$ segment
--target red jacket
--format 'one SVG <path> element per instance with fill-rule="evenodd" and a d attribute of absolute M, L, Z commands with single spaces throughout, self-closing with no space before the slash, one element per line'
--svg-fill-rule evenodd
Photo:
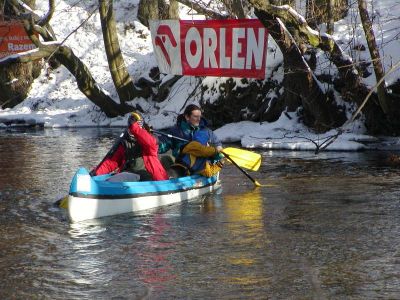
<path fill-rule="evenodd" d="M 155 181 L 168 179 L 168 175 L 166 171 L 158 158 L 158 146 L 156 138 L 152 135 L 146 130 L 142 128 L 135 122 L 129 128 L 130 133 L 136 138 L 138 143 L 141 147 L 142 152 L 142 156 L 144 163 L 146 169 Z M 117 149 L 110 157 L 105 159 L 101 165 L 96 168 L 95 173 L 96 175 L 100 175 L 109 173 L 113 171 L 119 172 L 121 167 L 124 166 L 126 160 L 125 153 L 125 148 L 121 143 Z"/>

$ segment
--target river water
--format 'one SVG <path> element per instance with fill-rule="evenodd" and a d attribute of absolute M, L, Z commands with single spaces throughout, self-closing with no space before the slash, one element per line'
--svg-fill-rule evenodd
<path fill-rule="evenodd" d="M 69 224 L 64 212 L 52 204 L 67 193 L 70 180 L 79 166 L 92 167 L 105 155 L 120 129 L 77 129 L 73 130 L 0 130 L 0 299 L 223 299 L 355 299 L 400 299 L 400 233 L 399 166 L 388 162 L 389 152 L 363 152 L 359 153 L 325 152 L 317 156 L 310 152 L 262 151 L 263 161 L 260 171 L 252 174 L 260 183 L 268 183 L 268 187 L 254 189 L 252 183 L 231 165 L 222 170 L 222 188 L 219 192 L 190 202 L 157 209 L 139 215 L 127 214 L 105 218 L 84 224 Z"/>

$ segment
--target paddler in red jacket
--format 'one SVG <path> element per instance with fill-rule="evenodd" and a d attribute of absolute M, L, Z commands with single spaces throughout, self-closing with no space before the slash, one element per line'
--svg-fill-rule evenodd
<path fill-rule="evenodd" d="M 124 171 L 135 173 L 139 175 L 141 181 L 153 180 L 155 181 L 168 179 L 168 175 L 161 163 L 158 157 L 158 141 L 153 135 L 143 128 L 144 122 L 142 116 L 138 113 L 134 112 L 130 114 L 128 121 L 128 127 L 126 132 L 116 145 L 113 150 L 95 169 L 91 171 L 91 175 L 96 176 L 111 173 L 118 173 Z"/>

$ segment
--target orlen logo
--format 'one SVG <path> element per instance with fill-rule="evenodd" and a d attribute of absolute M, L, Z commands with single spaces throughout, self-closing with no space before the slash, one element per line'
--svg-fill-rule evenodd
<path fill-rule="evenodd" d="M 155 38 L 155 45 L 159 47 L 161 50 L 168 64 L 171 66 L 171 61 L 170 56 L 167 50 L 166 43 L 169 43 L 173 48 L 177 48 L 177 43 L 175 39 L 169 26 L 165 25 L 160 25 L 157 30 L 157 34 Z M 170 46 L 169 49 L 171 48 Z"/>
<path fill-rule="evenodd" d="M 181 74 L 182 72 L 181 62 L 180 43 L 180 26 L 178 20 L 166 20 L 162 21 L 150 21 L 150 28 L 152 36 L 154 48 L 154 52 L 157 58 L 161 72 L 164 73 Z"/>

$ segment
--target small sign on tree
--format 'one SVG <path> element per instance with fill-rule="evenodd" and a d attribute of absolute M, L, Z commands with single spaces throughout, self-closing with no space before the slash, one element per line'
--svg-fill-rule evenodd
<path fill-rule="evenodd" d="M 31 50 L 37 48 L 32 42 L 26 32 L 23 25 L 20 21 L 14 20 L 12 21 L 0 21 L 0 58 L 2 58 L 14 54 Z"/>

